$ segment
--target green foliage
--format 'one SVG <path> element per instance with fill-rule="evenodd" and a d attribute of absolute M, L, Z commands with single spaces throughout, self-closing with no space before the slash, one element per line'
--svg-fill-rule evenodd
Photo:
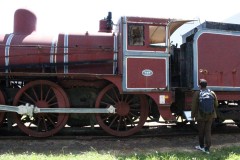
<path fill-rule="evenodd" d="M 42 154 L 30 153 L 17 154 L 9 153 L 0 155 L 0 160 L 37 160 L 112 160 L 116 159 L 115 157 L 109 154 L 101 154 L 91 151 L 93 152 L 88 152 L 80 154 L 61 154 L 57 155 L 51 154 Z"/>
<path fill-rule="evenodd" d="M 238 146 L 234 146 L 230 147 L 213 150 L 212 149 L 210 154 L 207 154 L 203 152 L 199 151 L 197 151 L 193 149 L 193 152 L 178 152 L 180 151 L 174 152 L 159 152 L 144 154 L 138 154 L 128 155 L 118 156 L 117 159 L 122 160 L 239 160 L 240 158 L 240 147 Z"/>
<path fill-rule="evenodd" d="M 123 154 L 119 155 L 112 153 L 98 153 L 97 151 L 93 150 L 88 152 L 76 154 L 63 154 L 63 153 L 58 155 L 54 154 L 47 154 L 27 153 L 19 154 L 9 153 L 1 154 L 0 156 L 0 160 L 10 160 L 14 159 L 21 160 L 72 160 L 125 160 L 239 160 L 240 158 L 240 147 L 236 146 L 231 146 L 233 147 L 230 147 L 212 150 L 210 154 L 202 153 L 204 152 L 194 150 L 194 148 L 192 152 L 185 152 L 187 151 L 181 152 L 178 151 L 174 152 L 159 152 L 157 151 L 153 153 L 146 153 L 148 154 L 140 153 L 135 153 L 128 155 Z"/>

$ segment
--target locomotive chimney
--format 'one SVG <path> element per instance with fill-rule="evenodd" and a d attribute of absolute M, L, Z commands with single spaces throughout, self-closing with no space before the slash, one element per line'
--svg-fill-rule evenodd
<path fill-rule="evenodd" d="M 32 32 L 36 30 L 36 23 L 37 19 L 35 15 L 35 14 L 28 10 L 24 9 L 19 9 L 15 12 L 14 17 L 14 31 L 12 32 L 19 34 L 31 34 Z"/>
<path fill-rule="evenodd" d="M 104 32 L 111 33 L 112 31 L 112 23 L 113 25 L 112 18 L 112 13 L 110 12 L 108 12 L 108 14 L 107 18 L 105 18 L 101 20 L 100 19 L 99 26 L 99 32 Z"/>

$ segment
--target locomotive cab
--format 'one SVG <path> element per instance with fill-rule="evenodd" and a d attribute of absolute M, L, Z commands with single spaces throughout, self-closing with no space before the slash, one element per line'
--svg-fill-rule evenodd
<path fill-rule="evenodd" d="M 127 92 L 138 91 L 155 91 L 159 90 L 164 91 L 169 91 L 170 85 L 170 81 L 169 77 L 170 73 L 169 64 L 170 64 L 169 60 L 170 54 L 169 55 L 170 43 L 170 37 L 177 28 L 189 21 L 179 21 L 172 19 L 167 19 L 135 17 L 122 17 L 119 21 L 117 29 L 119 32 L 118 36 L 119 42 L 118 67 L 118 72 L 123 74 L 123 83 L 122 81 L 123 90 Z"/>

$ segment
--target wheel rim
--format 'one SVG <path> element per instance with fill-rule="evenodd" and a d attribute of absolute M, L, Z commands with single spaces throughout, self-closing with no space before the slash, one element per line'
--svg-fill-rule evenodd
<path fill-rule="evenodd" d="M 44 80 L 34 81 L 29 83 L 19 90 L 14 99 L 13 105 L 19 106 L 19 105 L 28 103 L 39 107 L 40 108 L 61 108 L 70 107 L 69 102 L 66 94 L 61 88 L 61 87 L 52 82 Z M 35 114 L 31 117 L 24 115 L 19 115 L 14 112 L 14 117 L 19 128 L 25 133 L 31 136 L 36 137 L 47 137 L 57 133 L 60 129 L 64 127 L 68 119 L 68 114 L 63 114 L 43 113 Z"/>
<path fill-rule="evenodd" d="M 145 96 L 139 95 L 124 94 L 120 94 L 117 88 L 113 85 L 108 85 L 110 86 L 105 87 L 100 93 L 96 101 L 96 108 L 107 108 L 111 105 L 115 107 L 116 109 L 116 113 L 114 114 L 96 114 L 96 118 L 99 125 L 108 133 L 115 136 L 128 136 L 133 134 L 137 132 L 141 129 L 145 122 L 147 118 L 149 110 L 148 109 Z"/>
<path fill-rule="evenodd" d="M 5 104 L 5 99 L 3 94 L 1 90 L 0 91 L 0 104 L 5 105 L 6 103 Z M 5 112 L 0 112 L 0 126 L 3 124 L 5 116 Z"/>

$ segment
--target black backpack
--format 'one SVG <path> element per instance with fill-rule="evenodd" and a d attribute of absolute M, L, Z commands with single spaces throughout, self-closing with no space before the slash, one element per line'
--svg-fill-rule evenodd
<path fill-rule="evenodd" d="M 213 94 L 210 89 L 206 89 L 204 90 L 200 90 L 199 97 L 199 109 L 201 113 L 208 114 L 212 114 L 214 111 L 214 100 L 215 98 Z"/>

